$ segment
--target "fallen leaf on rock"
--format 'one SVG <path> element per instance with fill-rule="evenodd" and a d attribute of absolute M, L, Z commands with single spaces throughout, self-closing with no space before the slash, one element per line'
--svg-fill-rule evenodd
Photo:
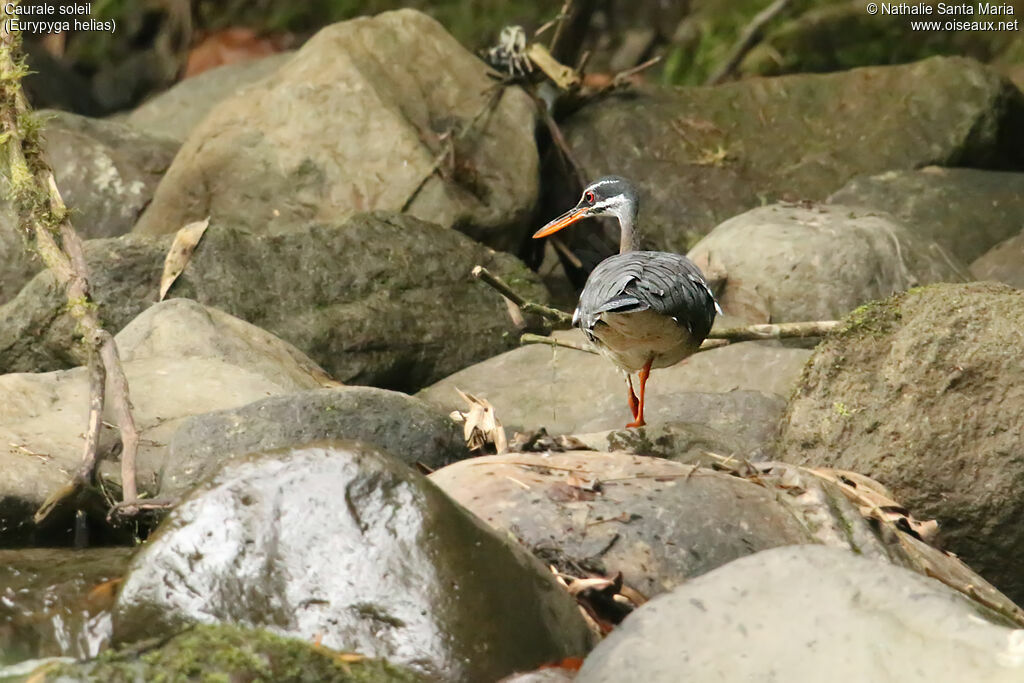
<path fill-rule="evenodd" d="M 163 301 L 170 288 L 187 266 L 194 251 L 209 225 L 210 217 L 203 220 L 191 223 L 178 230 L 166 257 L 160 284 L 159 301 Z"/>
<path fill-rule="evenodd" d="M 566 476 L 566 483 L 568 486 L 590 492 L 599 492 L 601 489 L 601 482 L 595 477 L 584 477 L 580 476 L 575 473 L 568 473 Z"/>
<path fill-rule="evenodd" d="M 578 671 L 582 666 L 583 662 L 583 658 L 579 657 L 567 657 L 557 662 L 540 665 L 539 669 L 563 669 L 571 671 Z"/>
<path fill-rule="evenodd" d="M 455 388 L 459 395 L 465 400 L 469 407 L 469 411 L 454 411 L 451 415 L 452 419 L 463 423 L 464 437 L 468 448 L 472 451 L 480 453 L 486 452 L 487 444 L 493 444 L 496 453 L 502 453 L 508 450 L 508 443 L 504 428 L 496 416 L 493 406 L 487 401 Z"/>

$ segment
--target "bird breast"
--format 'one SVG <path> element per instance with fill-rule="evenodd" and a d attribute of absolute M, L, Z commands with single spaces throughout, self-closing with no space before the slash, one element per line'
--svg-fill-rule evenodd
<path fill-rule="evenodd" d="M 596 325 L 584 331 L 593 343 L 619 367 L 628 372 L 637 372 L 650 360 L 653 368 L 668 367 L 693 354 L 702 342 L 694 338 L 686 327 L 671 317 L 649 310 L 626 313 L 606 312 L 599 314 Z"/>

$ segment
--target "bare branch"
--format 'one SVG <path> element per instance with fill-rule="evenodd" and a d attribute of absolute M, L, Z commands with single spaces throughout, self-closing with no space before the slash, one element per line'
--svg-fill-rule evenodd
<path fill-rule="evenodd" d="M 719 339 L 733 342 L 772 339 L 802 338 L 821 337 L 825 336 L 839 327 L 842 321 L 816 321 L 770 324 L 758 324 L 734 328 L 714 330 L 708 335 L 708 339 Z"/>
<path fill-rule="evenodd" d="M 504 297 L 518 306 L 522 311 L 538 315 L 556 324 L 567 326 L 571 324 L 572 316 L 562 311 L 537 303 L 528 301 L 509 287 L 506 283 L 483 267 L 478 265 L 472 271 L 472 275 L 497 291 Z"/>

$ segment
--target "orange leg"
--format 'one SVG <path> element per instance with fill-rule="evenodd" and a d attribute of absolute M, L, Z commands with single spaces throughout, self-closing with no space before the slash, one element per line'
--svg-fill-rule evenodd
<path fill-rule="evenodd" d="M 638 414 L 639 406 L 638 400 L 633 388 L 631 376 L 628 374 L 626 375 L 628 388 L 628 399 L 629 405 L 633 418 L 636 419 Z"/>
<path fill-rule="evenodd" d="M 640 382 L 640 390 L 638 404 L 638 408 L 634 415 L 635 421 L 625 426 L 631 428 L 645 426 L 644 415 L 645 389 L 647 381 L 649 377 L 652 361 L 649 360 L 639 372 L 638 375 Z"/>

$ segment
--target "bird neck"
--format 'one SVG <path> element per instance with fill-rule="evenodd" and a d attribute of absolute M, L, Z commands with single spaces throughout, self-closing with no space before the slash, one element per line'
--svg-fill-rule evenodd
<path fill-rule="evenodd" d="M 624 253 L 636 250 L 638 245 L 638 241 L 635 228 L 637 212 L 635 206 L 631 205 L 618 215 L 620 227 L 620 253 Z"/>

